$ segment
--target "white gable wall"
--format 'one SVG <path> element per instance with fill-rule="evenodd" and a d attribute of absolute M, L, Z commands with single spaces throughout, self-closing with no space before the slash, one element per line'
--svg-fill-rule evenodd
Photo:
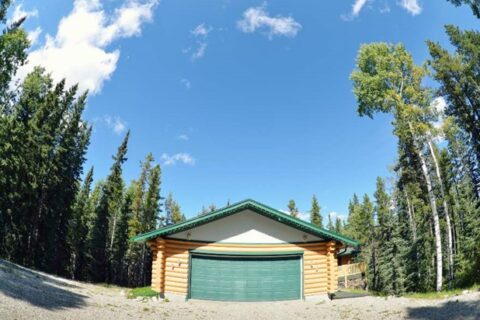
<path fill-rule="evenodd" d="M 268 244 L 277 243 L 320 241 L 323 239 L 301 231 L 269 218 L 263 216 L 250 210 L 245 210 L 232 215 L 203 225 L 189 230 L 170 235 L 169 238 L 196 241 L 201 241 L 235 243 L 264 243 Z"/>

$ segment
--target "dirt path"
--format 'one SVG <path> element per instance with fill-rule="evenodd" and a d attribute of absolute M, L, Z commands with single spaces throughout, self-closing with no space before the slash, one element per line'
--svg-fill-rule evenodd
<path fill-rule="evenodd" d="M 16 266 L 0 260 L 0 319 L 91 319 L 95 320 L 110 319 L 120 320 L 125 319 L 193 319 L 197 320 L 210 319 L 246 319 L 250 320 L 263 319 L 267 320 L 284 319 L 436 319 L 480 319 L 480 292 L 475 292 L 444 300 L 423 300 L 400 298 L 386 298 L 368 297 L 320 302 L 299 301 L 264 303 L 229 303 L 194 301 L 182 302 L 166 302 L 155 299 L 144 301 L 127 299 L 124 290 L 117 288 L 110 288 L 66 280 Z"/>

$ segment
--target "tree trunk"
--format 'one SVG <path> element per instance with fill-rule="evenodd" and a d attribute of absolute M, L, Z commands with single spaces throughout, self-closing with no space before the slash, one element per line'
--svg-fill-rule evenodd
<path fill-rule="evenodd" d="M 436 173 L 440 186 L 445 216 L 447 227 L 447 256 L 449 265 L 448 266 L 448 270 L 449 290 L 452 286 L 453 277 L 454 273 L 453 268 L 453 245 L 452 228 L 448 206 L 443 181 L 438 163 L 431 140 L 428 138 L 428 144 L 431 155 L 435 168 Z"/>
<path fill-rule="evenodd" d="M 427 163 L 421 149 L 418 145 L 417 139 L 414 132 L 411 122 L 408 122 L 409 128 L 412 135 L 412 139 L 420 160 L 422 172 L 424 176 L 427 188 L 428 196 L 432 212 L 433 219 L 434 233 L 435 244 L 436 258 L 436 291 L 442 291 L 443 273 L 443 268 L 442 247 L 440 227 L 439 217 L 436 202 L 436 198 L 433 190 L 432 181 L 428 169 Z"/>
<path fill-rule="evenodd" d="M 407 192 L 405 190 L 405 195 L 407 203 L 407 207 L 409 222 L 414 242 L 416 242 L 417 236 L 416 228 L 416 224 L 414 218 L 414 208 L 412 204 L 411 205 L 410 200 Z"/>

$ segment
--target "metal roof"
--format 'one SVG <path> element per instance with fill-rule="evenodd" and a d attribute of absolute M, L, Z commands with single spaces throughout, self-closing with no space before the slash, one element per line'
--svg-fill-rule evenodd
<path fill-rule="evenodd" d="M 325 229 L 291 216 L 280 211 L 253 200 L 248 199 L 204 215 L 190 219 L 184 222 L 168 226 L 142 234 L 136 236 L 131 239 L 134 241 L 144 241 L 158 237 L 162 237 L 194 228 L 199 226 L 228 216 L 239 212 L 248 209 L 279 222 L 307 233 L 321 237 L 327 240 L 335 240 L 351 246 L 359 246 L 358 242 L 352 239 L 334 232 Z"/>

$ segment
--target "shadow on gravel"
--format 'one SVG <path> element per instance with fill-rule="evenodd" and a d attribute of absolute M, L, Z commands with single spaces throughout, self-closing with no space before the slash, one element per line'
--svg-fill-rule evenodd
<path fill-rule="evenodd" d="M 448 301 L 438 306 L 408 308 L 407 313 L 409 319 L 428 320 L 440 320 L 442 319 L 455 320 L 459 319 L 464 320 L 476 320 L 480 319 L 480 301 L 463 301 L 459 302 L 455 301 Z"/>
<path fill-rule="evenodd" d="M 85 301 L 86 296 L 73 292 L 67 289 L 79 288 L 66 282 L 42 275 L 30 270 L 16 265 L 0 259 L 0 293 L 15 299 L 21 300 L 36 306 L 50 310 L 56 310 L 68 308 L 80 308 L 87 305 Z"/>

